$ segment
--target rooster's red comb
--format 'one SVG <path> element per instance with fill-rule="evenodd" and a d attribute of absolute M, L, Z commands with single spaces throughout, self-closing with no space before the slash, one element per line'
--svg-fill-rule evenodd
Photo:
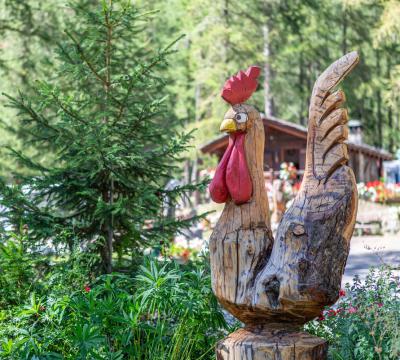
<path fill-rule="evenodd" d="M 249 99 L 257 87 L 258 83 L 257 79 L 261 71 L 260 67 L 255 66 L 251 66 L 244 72 L 240 71 L 235 75 L 231 77 L 226 81 L 221 93 L 222 98 L 226 101 L 232 105 L 242 103 Z"/>

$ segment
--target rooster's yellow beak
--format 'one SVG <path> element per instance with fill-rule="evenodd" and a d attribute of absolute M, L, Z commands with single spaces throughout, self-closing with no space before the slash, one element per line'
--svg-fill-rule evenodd
<path fill-rule="evenodd" d="M 232 119 L 224 119 L 220 126 L 220 131 L 223 132 L 228 132 L 228 133 L 237 131 L 237 129 L 235 121 Z"/>

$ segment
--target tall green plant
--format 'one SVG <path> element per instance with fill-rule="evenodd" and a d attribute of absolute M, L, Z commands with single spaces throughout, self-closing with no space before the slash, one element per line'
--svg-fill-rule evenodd
<path fill-rule="evenodd" d="M 187 146 L 191 134 L 178 134 L 175 129 L 176 124 L 170 120 L 166 106 L 165 82 L 161 76 L 174 42 L 157 52 L 148 41 L 145 30 L 150 14 L 141 13 L 128 0 L 104 0 L 94 10 L 77 2 L 72 5 L 74 17 L 66 31 L 66 42 L 59 47 L 59 76 L 67 86 L 60 87 L 57 82 L 39 81 L 36 96 L 8 96 L 10 106 L 18 111 L 21 127 L 29 141 L 38 148 L 52 149 L 54 159 L 50 165 L 38 162 L 20 152 L 11 149 L 16 159 L 33 172 L 34 176 L 16 176 L 17 183 L 14 187 L 2 182 L 0 202 L 6 207 L 3 213 L 6 223 L 26 223 L 32 239 L 42 242 L 68 233 L 84 242 L 97 242 L 105 272 L 112 272 L 112 254 L 116 247 L 121 253 L 135 251 L 142 247 L 164 241 L 188 222 L 175 220 L 164 216 L 166 206 L 172 206 L 183 192 L 198 189 L 193 185 L 165 190 L 165 185 L 176 172 L 176 163 Z"/>
<path fill-rule="evenodd" d="M 30 291 L 38 287 L 38 278 L 33 269 L 39 259 L 33 254 L 26 253 L 27 241 L 25 236 L 11 233 L 8 237 L 3 239 L 0 243 L 0 309 L 8 308 L 24 302 L 29 296 Z"/>
<path fill-rule="evenodd" d="M 4 319 L 0 319 L 0 358 L 12 358 L 75 359 L 188 360 L 213 360 L 215 343 L 230 330 L 224 319 L 221 309 L 211 289 L 211 281 L 209 273 L 202 264 L 179 266 L 173 263 L 159 263 L 153 259 L 144 263 L 135 276 L 116 274 L 100 276 L 90 286 L 78 287 L 63 296 L 55 296 L 50 287 L 43 297 L 33 296 L 25 305 L 15 309 Z M 13 319 L 19 319 L 15 324 Z"/>

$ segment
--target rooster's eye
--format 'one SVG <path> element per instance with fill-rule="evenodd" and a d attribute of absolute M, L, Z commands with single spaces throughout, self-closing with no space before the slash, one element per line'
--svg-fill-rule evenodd
<path fill-rule="evenodd" d="M 235 116 L 235 120 L 239 123 L 243 123 L 247 121 L 247 114 L 243 113 L 237 113 Z"/>

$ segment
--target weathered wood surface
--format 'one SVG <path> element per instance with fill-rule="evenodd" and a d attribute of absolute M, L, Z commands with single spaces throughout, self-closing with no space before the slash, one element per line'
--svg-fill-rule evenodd
<path fill-rule="evenodd" d="M 276 239 L 271 256 L 265 268 L 257 274 L 251 304 L 255 312 L 260 313 L 273 311 L 274 315 L 278 313 L 281 321 L 289 321 L 301 324 L 317 316 L 325 306 L 333 304 L 338 298 L 341 280 L 349 251 L 349 243 L 354 228 L 357 206 L 357 195 L 356 184 L 353 172 L 347 165 L 347 146 L 344 142 L 347 138 L 347 111 L 341 107 L 345 99 L 342 91 L 330 92 L 358 62 L 358 55 L 354 52 L 343 57 L 331 65 L 316 81 L 310 103 L 306 164 L 306 169 L 301 188 L 294 202 L 285 214 L 278 228 Z"/>
<path fill-rule="evenodd" d="M 222 305 L 247 326 L 231 335 L 219 344 L 217 352 L 219 360 L 258 359 L 325 359 L 326 347 L 325 341 L 295 330 L 308 321 L 318 316 L 325 306 L 333 304 L 338 298 L 341 281 L 349 250 L 349 243 L 354 227 L 357 208 L 357 191 L 353 172 L 347 165 L 347 111 L 342 107 L 345 100 L 344 92 L 333 90 L 358 62 L 357 52 L 352 52 L 333 63 L 316 81 L 310 102 L 306 162 L 306 168 L 301 188 L 292 205 L 285 213 L 279 225 L 275 241 L 271 233 L 269 209 L 263 174 L 264 131 L 259 112 L 252 106 L 245 104 L 233 104 L 226 114 L 221 130 L 231 132 L 231 144 L 235 144 L 237 133 L 242 140 L 245 133 L 244 148 L 236 149 L 235 161 L 230 161 L 228 153 L 215 181 L 211 186 L 215 199 L 221 199 L 227 203 L 210 239 L 210 254 L 213 290 Z M 245 177 L 232 169 L 233 164 L 240 164 L 242 172 L 251 174 L 251 187 L 247 176 L 246 189 L 252 189 L 251 197 L 246 195 L 247 202 L 241 204 L 240 181 Z M 227 81 L 230 88 L 240 88 L 243 74 Z M 227 174 L 238 173 L 237 185 Z M 235 201 L 229 198 L 228 193 L 235 194 Z"/>
<path fill-rule="evenodd" d="M 326 358 L 328 346 L 325 340 L 295 329 L 276 329 L 256 328 L 249 328 L 239 329 L 217 344 L 217 360 L 282 360 L 286 359 L 307 360 L 320 360 Z"/>
<path fill-rule="evenodd" d="M 253 194 L 250 201 L 239 206 L 229 199 L 226 204 L 222 214 L 211 236 L 209 246 L 210 248 L 213 290 L 220 302 L 235 316 L 244 321 L 242 315 L 247 311 L 249 304 L 249 291 L 253 287 L 256 274 L 266 263 L 272 249 L 272 234 L 270 228 L 270 218 L 268 200 L 265 187 L 263 168 L 264 144 L 264 133 L 263 124 L 259 113 L 254 107 L 244 104 L 232 106 L 225 115 L 225 119 L 233 119 L 236 113 L 246 112 L 248 116 L 247 124 L 238 124 L 238 128 L 247 132 L 245 140 L 246 158 L 253 185 Z"/>
<path fill-rule="evenodd" d="M 357 199 L 355 180 L 351 169 L 345 165 L 347 160 L 347 147 L 344 141 L 347 137 L 347 111 L 341 107 L 345 99 L 342 91 L 331 91 L 357 63 L 358 55 L 354 51 L 334 63 L 316 80 L 310 104 L 309 129 L 307 148 L 306 170 L 301 188 L 293 204 L 285 214 L 278 228 L 275 244 L 271 234 L 268 202 L 265 190 L 263 174 L 264 137 L 263 124 L 257 110 L 246 104 L 233 105 L 225 115 L 225 119 L 234 119 L 236 113 L 244 112 L 249 115 L 246 123 L 237 124 L 238 130 L 246 132 L 245 146 L 247 162 L 253 184 L 253 195 L 247 203 L 238 205 L 229 199 L 226 203 L 225 208 L 210 239 L 210 250 L 213 289 L 220 302 L 234 315 L 247 324 L 274 322 L 286 322 L 302 324 L 318 316 L 323 307 L 334 303 L 337 299 L 341 280 L 349 249 L 349 241 L 354 227 Z"/>

